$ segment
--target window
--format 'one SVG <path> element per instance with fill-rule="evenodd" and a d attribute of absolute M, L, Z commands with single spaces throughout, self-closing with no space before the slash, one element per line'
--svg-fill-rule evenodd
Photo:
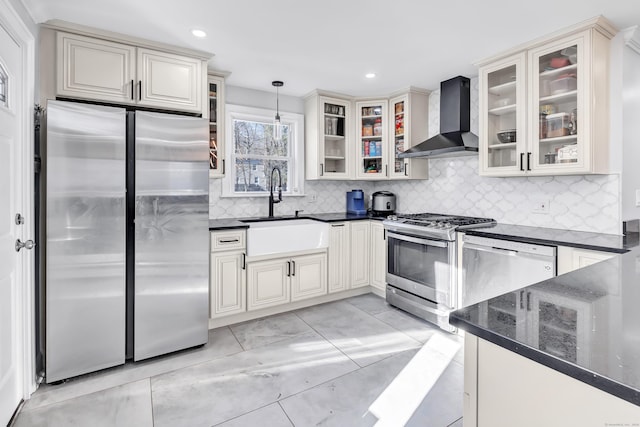
<path fill-rule="evenodd" d="M 274 111 L 227 104 L 226 130 L 226 141 L 227 164 L 231 166 L 223 180 L 223 196 L 260 196 L 269 195 L 272 171 L 276 167 L 280 170 L 282 191 L 284 195 L 303 195 L 304 174 L 303 147 L 303 114 L 280 113 L 283 126 L 283 140 L 278 142 L 273 139 L 273 125 Z"/>

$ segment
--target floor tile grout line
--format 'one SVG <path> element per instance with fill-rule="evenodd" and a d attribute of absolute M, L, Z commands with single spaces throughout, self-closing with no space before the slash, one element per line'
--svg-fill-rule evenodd
<path fill-rule="evenodd" d="M 313 331 L 337 350 L 351 361 L 357 366 L 360 366 L 357 362 L 350 357 L 339 348 L 330 340 L 327 338 L 321 333 L 299 316 L 298 316 L 297 312 L 292 313 L 294 314 Z"/>
<path fill-rule="evenodd" d="M 284 408 L 281 403 L 279 399 L 277 402 L 278 405 L 281 409 L 289 421 L 292 427 L 295 427 L 295 423 L 292 420 L 289 415 Z"/>
<path fill-rule="evenodd" d="M 446 427 L 450 427 L 452 426 L 459 421 L 463 419 L 463 417 L 461 417 L 455 420 L 450 424 Z"/>
<path fill-rule="evenodd" d="M 239 340 L 231 327 L 233 325 L 227 325 L 226 328 L 228 328 L 232 335 L 236 341 L 240 346 L 243 350 L 243 351 L 247 351 L 247 350 L 242 344 Z"/>
<path fill-rule="evenodd" d="M 278 401 L 274 401 L 276 402 L 271 402 L 269 403 L 241 414 L 225 420 L 210 426 L 211 427 L 215 427 L 219 426 L 228 422 L 244 416 L 252 413 L 265 408 L 272 405 Z"/>
<path fill-rule="evenodd" d="M 153 397 L 153 391 L 151 381 L 151 377 L 148 378 L 148 379 L 150 395 L 151 411 L 151 413 L 152 427 L 155 426 L 154 414 Z"/>

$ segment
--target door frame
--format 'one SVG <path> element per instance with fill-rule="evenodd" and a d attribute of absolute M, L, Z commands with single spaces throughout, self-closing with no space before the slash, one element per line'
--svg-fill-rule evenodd
<path fill-rule="evenodd" d="M 21 91 L 18 95 L 22 101 L 21 111 L 17 111 L 20 126 L 18 148 L 19 165 L 16 165 L 18 190 L 16 196 L 16 202 L 21 208 L 25 222 L 22 228 L 22 240 L 35 239 L 34 196 L 34 116 L 33 111 L 35 99 L 35 38 L 14 7 L 10 0 L 0 0 L 0 23 L 14 39 L 20 47 L 24 82 Z M 30 251 L 19 257 L 16 270 L 17 296 L 16 307 L 18 311 L 16 332 L 18 337 L 18 374 L 21 378 L 23 399 L 27 400 L 37 387 L 37 374 L 35 370 L 35 327 L 34 252 Z"/>

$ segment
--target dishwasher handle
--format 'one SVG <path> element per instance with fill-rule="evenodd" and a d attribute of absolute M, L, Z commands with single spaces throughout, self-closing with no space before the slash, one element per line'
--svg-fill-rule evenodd
<path fill-rule="evenodd" d="M 474 250 L 492 253 L 503 255 L 514 256 L 518 255 L 519 251 L 507 249 L 496 247 L 484 246 L 468 243 L 464 244 L 464 249 Z"/>

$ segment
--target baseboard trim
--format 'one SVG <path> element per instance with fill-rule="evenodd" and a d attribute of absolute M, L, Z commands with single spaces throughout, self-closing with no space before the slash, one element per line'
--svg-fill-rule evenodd
<path fill-rule="evenodd" d="M 324 303 L 336 301 L 351 297 L 369 293 L 373 293 L 384 298 L 384 291 L 368 286 L 363 287 L 349 290 L 325 295 L 300 301 L 289 303 L 267 308 L 219 318 L 209 319 L 209 329 L 213 329 L 277 314 L 283 313 Z"/>

